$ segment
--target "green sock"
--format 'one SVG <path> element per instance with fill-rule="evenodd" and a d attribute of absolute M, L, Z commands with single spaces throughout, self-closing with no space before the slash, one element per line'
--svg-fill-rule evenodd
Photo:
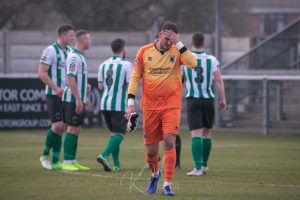
<path fill-rule="evenodd" d="M 114 166 L 116 166 L 120 167 L 119 157 L 120 145 L 123 139 L 123 137 L 118 133 L 116 133 L 114 137 L 114 147 L 111 153 L 112 153 L 112 157 L 114 162 Z"/>
<path fill-rule="evenodd" d="M 67 133 L 64 140 L 64 160 L 75 160 L 76 156 L 78 140 L 78 135 L 70 134 L 72 133 L 68 132 Z"/>
<path fill-rule="evenodd" d="M 55 163 L 59 162 L 60 153 L 61 149 L 62 141 L 62 136 L 58 134 L 53 134 L 53 158 L 52 162 Z"/>
<path fill-rule="evenodd" d="M 48 130 L 45 143 L 43 153 L 44 156 L 49 156 L 50 149 L 52 148 L 52 141 L 54 140 L 52 140 L 54 133 L 51 129 L 51 128 L 49 129 Z"/>
<path fill-rule="evenodd" d="M 108 158 L 111 152 L 112 153 L 115 149 L 117 147 L 118 147 L 122 140 L 123 139 L 122 136 L 117 133 L 116 132 L 115 136 L 112 136 L 108 142 L 106 147 L 102 153 L 102 156 L 106 158 Z"/>
<path fill-rule="evenodd" d="M 201 166 L 202 162 L 201 164 L 202 156 L 201 152 L 202 150 L 202 146 L 201 148 L 202 144 L 201 141 L 202 139 L 198 137 L 194 137 L 193 139 L 192 137 L 192 154 L 195 165 L 195 168 L 198 170 L 202 169 L 201 168 Z"/>
<path fill-rule="evenodd" d="M 103 152 L 102 151 L 102 156 L 106 158 L 108 158 L 112 150 L 113 136 L 111 136 L 107 143 L 107 144 Z"/>
<path fill-rule="evenodd" d="M 209 158 L 210 153 L 212 144 L 212 142 L 210 138 L 203 138 L 202 141 L 202 156 L 203 166 L 207 167 L 207 162 Z"/>

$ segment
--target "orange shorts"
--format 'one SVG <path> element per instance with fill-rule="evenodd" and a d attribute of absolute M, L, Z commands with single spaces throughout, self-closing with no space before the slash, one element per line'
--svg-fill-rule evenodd
<path fill-rule="evenodd" d="M 144 138 L 144 144 L 153 144 L 162 140 L 163 140 L 163 135 L 166 134 L 171 134 L 178 135 L 178 133 L 180 122 L 181 109 L 173 108 L 169 108 L 171 109 L 157 110 L 147 110 L 143 112 L 143 116 Z"/>

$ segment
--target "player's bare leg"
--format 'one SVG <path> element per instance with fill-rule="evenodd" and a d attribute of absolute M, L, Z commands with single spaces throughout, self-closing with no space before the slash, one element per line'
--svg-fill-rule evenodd
<path fill-rule="evenodd" d="M 163 191 L 163 195 L 170 196 L 174 196 L 174 192 L 171 189 L 171 184 L 175 169 L 176 158 L 176 154 L 175 145 L 176 135 L 172 134 L 165 134 L 164 137 L 164 180 Z"/>
<path fill-rule="evenodd" d="M 158 168 L 158 155 L 159 143 L 157 142 L 153 144 L 147 144 L 145 145 L 146 149 L 146 160 L 151 171 L 152 172 L 151 177 L 148 183 L 148 187 L 147 190 L 149 194 L 153 194 L 156 192 L 157 188 L 158 181 L 161 175 L 161 173 L 159 169 Z"/>

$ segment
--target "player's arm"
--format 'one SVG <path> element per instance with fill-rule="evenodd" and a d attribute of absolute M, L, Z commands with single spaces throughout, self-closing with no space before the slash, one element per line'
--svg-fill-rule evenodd
<path fill-rule="evenodd" d="M 221 72 L 219 69 L 217 70 L 213 73 L 215 82 L 216 82 L 216 85 L 218 89 L 219 101 L 220 108 L 223 113 L 225 111 L 227 106 L 226 103 L 225 93 L 224 84 L 221 73 Z"/>
<path fill-rule="evenodd" d="M 133 68 L 130 77 L 128 89 L 128 100 L 126 112 L 125 116 L 128 120 L 130 118 L 130 114 L 134 112 L 135 112 L 135 99 L 137 95 L 139 85 L 139 81 L 142 76 L 143 70 L 143 53 L 144 49 L 140 49 L 137 54 L 136 58 L 133 64 Z"/>
<path fill-rule="evenodd" d="M 104 77 L 102 76 L 104 76 L 103 72 L 104 74 L 103 70 L 104 64 L 102 64 L 99 66 L 97 79 L 98 81 L 98 87 L 101 93 L 104 88 L 103 81 L 104 81 Z"/>
<path fill-rule="evenodd" d="M 100 91 L 101 93 L 104 88 L 104 86 L 102 82 L 98 82 L 98 87 Z"/>
<path fill-rule="evenodd" d="M 78 69 L 82 64 L 83 63 L 80 63 L 78 58 L 76 56 L 72 56 L 67 58 L 67 64 L 66 62 L 67 72 L 67 77 L 68 85 L 72 93 L 76 100 L 76 110 L 75 108 L 76 113 L 81 113 L 83 110 L 83 103 L 80 96 L 79 92 L 77 88 L 76 78 Z"/>
<path fill-rule="evenodd" d="M 72 95 L 75 97 L 76 101 L 76 113 L 81 113 L 83 110 L 83 103 L 80 97 L 77 87 L 75 76 L 71 75 L 67 75 L 68 84 L 70 89 L 71 89 Z"/>
<path fill-rule="evenodd" d="M 49 71 L 50 66 L 46 64 L 40 63 L 39 65 L 39 69 L 38 71 L 39 77 L 43 83 L 47 85 L 49 87 L 53 89 L 59 97 L 61 97 L 63 93 L 63 89 L 58 87 L 53 83 L 48 74 L 48 69 Z"/>
<path fill-rule="evenodd" d="M 43 52 L 40 61 L 38 72 L 39 78 L 40 78 L 42 82 L 55 91 L 57 95 L 61 97 L 63 92 L 63 89 L 56 86 L 52 81 L 48 74 L 48 71 L 53 61 L 54 55 L 55 53 L 53 48 L 51 47 L 47 47 Z"/>
<path fill-rule="evenodd" d="M 179 35 L 172 31 L 166 30 L 165 33 L 172 43 L 176 45 L 177 49 L 179 50 L 180 56 L 179 61 L 180 59 L 180 64 L 182 64 L 190 68 L 196 68 L 197 66 L 197 60 L 195 56 L 189 51 L 179 39 Z"/>
<path fill-rule="evenodd" d="M 71 90 L 73 96 L 75 97 L 76 101 L 81 101 L 81 100 L 77 87 L 76 79 L 75 76 L 71 75 L 67 75 L 68 85 Z"/>
<path fill-rule="evenodd" d="M 197 66 L 197 60 L 195 56 L 187 49 L 186 48 L 187 47 L 182 47 L 185 48 L 184 52 L 179 49 L 180 53 L 180 64 L 184 64 L 186 67 L 191 68 L 196 68 Z M 181 45 L 179 44 L 177 48 L 180 48 Z"/>

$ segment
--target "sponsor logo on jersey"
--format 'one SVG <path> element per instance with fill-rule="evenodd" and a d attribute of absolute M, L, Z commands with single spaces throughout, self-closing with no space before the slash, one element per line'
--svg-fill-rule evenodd
<path fill-rule="evenodd" d="M 170 74 L 170 73 L 172 69 L 171 67 L 159 67 L 157 68 L 150 68 L 150 74 L 156 76 L 166 74 Z"/>

